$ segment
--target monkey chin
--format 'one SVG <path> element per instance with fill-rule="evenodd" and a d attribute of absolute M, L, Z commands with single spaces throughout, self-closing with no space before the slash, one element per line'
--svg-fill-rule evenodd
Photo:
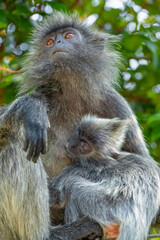
<path fill-rule="evenodd" d="M 69 53 L 63 52 L 58 52 L 53 55 L 51 60 L 54 65 L 55 66 L 57 70 L 62 70 L 60 71 L 66 70 L 67 65 L 68 67 L 68 62 L 69 56 L 68 58 Z"/>
<path fill-rule="evenodd" d="M 55 61 L 56 60 L 63 60 L 65 56 L 66 57 L 68 54 L 69 56 L 69 52 L 65 51 L 63 51 L 57 50 L 59 51 L 55 51 L 50 57 L 51 58 Z"/>

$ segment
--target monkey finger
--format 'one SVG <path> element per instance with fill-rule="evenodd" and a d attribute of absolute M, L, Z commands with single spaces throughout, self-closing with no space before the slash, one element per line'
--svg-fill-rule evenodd
<path fill-rule="evenodd" d="M 44 142 L 43 145 L 41 152 L 43 154 L 45 154 L 47 151 L 47 142 Z"/>
<path fill-rule="evenodd" d="M 34 151 L 34 145 L 33 144 L 31 145 L 30 143 L 29 150 L 27 155 L 27 159 L 30 161 L 33 155 Z"/>
<path fill-rule="evenodd" d="M 36 149 L 32 157 L 32 162 L 36 163 L 40 155 L 40 149 Z"/>
<path fill-rule="evenodd" d="M 29 141 L 26 139 L 24 143 L 24 145 L 23 150 L 26 151 L 27 151 L 27 150 L 29 146 Z"/>
<path fill-rule="evenodd" d="M 45 154 L 47 150 L 47 131 L 43 131 L 43 139 L 41 153 L 44 154 Z"/>
<path fill-rule="evenodd" d="M 36 163 L 39 157 L 41 152 L 42 146 L 41 140 L 43 135 L 42 131 L 40 131 L 39 136 L 36 142 L 33 155 L 32 156 L 32 160 L 35 164 Z"/>

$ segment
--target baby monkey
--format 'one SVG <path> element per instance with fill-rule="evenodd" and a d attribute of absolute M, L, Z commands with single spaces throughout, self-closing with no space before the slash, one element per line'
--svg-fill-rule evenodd
<path fill-rule="evenodd" d="M 68 153 L 74 163 L 70 166 L 66 167 L 62 173 L 50 182 L 49 187 L 52 193 L 51 198 L 51 204 L 56 204 L 61 206 L 65 204 L 65 222 L 70 223 L 78 219 L 83 216 L 87 216 L 96 221 L 102 226 L 104 233 L 104 239 L 107 239 L 107 226 L 112 225 L 120 225 L 120 233 L 117 240 L 142 240 L 146 239 L 148 234 L 151 223 L 158 211 L 160 203 L 160 182 L 157 163 L 152 160 L 145 161 L 144 157 L 134 154 L 121 151 L 121 147 L 125 140 L 125 135 L 127 131 L 129 120 L 121 120 L 117 118 L 113 119 L 103 119 L 96 116 L 87 115 L 83 117 L 78 125 L 74 134 L 67 147 Z"/>

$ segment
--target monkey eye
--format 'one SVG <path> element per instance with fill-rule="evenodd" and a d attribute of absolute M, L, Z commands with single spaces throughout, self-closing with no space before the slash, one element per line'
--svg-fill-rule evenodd
<path fill-rule="evenodd" d="M 82 140 L 81 139 L 80 145 L 81 143 L 81 147 L 86 151 L 89 151 L 90 150 L 90 146 L 89 145 L 86 141 Z"/>
<path fill-rule="evenodd" d="M 54 40 L 53 39 L 49 39 L 47 42 L 47 46 L 51 46 L 54 42 Z"/>
<path fill-rule="evenodd" d="M 68 32 L 65 36 L 66 39 L 69 39 L 74 37 L 74 34 L 70 32 Z"/>

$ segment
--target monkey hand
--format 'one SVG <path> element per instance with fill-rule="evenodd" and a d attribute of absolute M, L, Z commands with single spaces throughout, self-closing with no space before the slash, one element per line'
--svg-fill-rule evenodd
<path fill-rule="evenodd" d="M 32 160 L 35 164 L 36 163 L 39 157 L 40 153 L 44 154 L 46 153 L 47 143 L 47 133 L 48 129 L 50 126 L 49 120 L 46 112 L 45 111 L 41 111 L 43 112 L 37 110 L 36 115 L 34 110 L 34 114 L 25 112 L 23 116 L 24 124 L 26 135 L 26 137 L 24 145 L 24 151 L 28 151 L 27 158 L 28 160 Z"/>
<path fill-rule="evenodd" d="M 60 208 L 63 204 L 64 200 L 64 187 L 63 180 L 61 183 L 61 179 L 62 180 L 60 176 L 58 176 L 49 181 L 48 185 L 50 200 L 50 206 L 56 205 L 57 207 L 59 206 Z"/>
<path fill-rule="evenodd" d="M 60 205 L 62 201 L 62 197 L 61 196 L 60 191 L 56 190 L 58 189 L 49 188 L 49 202 L 50 206 L 57 205 L 55 206 L 59 205 L 58 206 Z"/>

